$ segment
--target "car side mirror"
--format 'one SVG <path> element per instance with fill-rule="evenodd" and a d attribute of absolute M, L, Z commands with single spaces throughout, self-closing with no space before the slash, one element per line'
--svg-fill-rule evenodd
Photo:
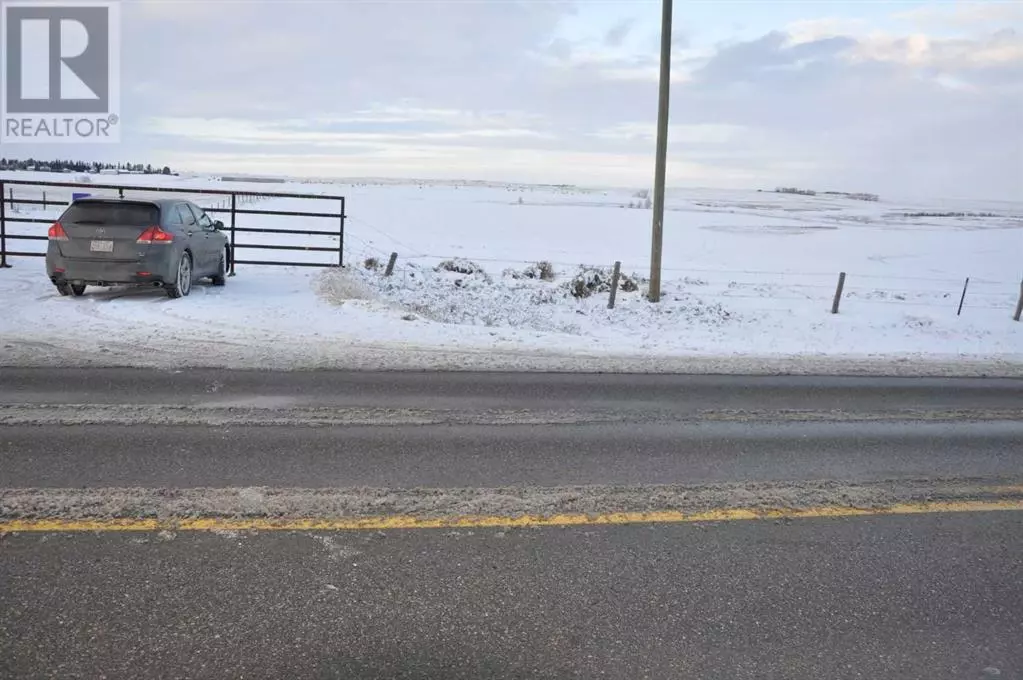
<path fill-rule="evenodd" d="M 215 230 L 221 230 L 224 228 L 224 224 L 221 220 L 217 220 L 213 222 L 213 226 Z"/>

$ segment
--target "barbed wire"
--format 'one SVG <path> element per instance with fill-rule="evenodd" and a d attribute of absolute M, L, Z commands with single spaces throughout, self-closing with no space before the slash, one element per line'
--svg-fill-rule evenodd
<path fill-rule="evenodd" d="M 350 215 L 346 215 L 346 219 L 365 226 L 387 238 L 400 247 L 405 249 L 410 252 L 414 252 L 419 249 L 409 246 L 390 234 L 378 227 L 373 225 L 363 218 Z"/>
<path fill-rule="evenodd" d="M 427 252 L 418 252 L 411 250 L 399 254 L 404 260 L 431 259 L 442 260 L 461 259 L 481 263 L 514 264 L 532 265 L 542 261 L 556 266 L 569 267 L 605 268 L 614 263 L 597 264 L 592 262 L 556 260 L 541 258 L 534 260 L 525 260 L 513 257 L 478 256 L 470 254 L 442 254 Z M 839 272 L 804 272 L 788 270 L 746 269 L 711 269 L 696 267 L 662 267 L 662 272 L 709 274 L 751 275 L 786 277 L 817 277 L 836 280 Z M 854 279 L 905 281 L 926 281 L 958 286 L 962 284 L 966 278 L 939 278 L 896 275 L 866 274 L 846 271 L 847 281 Z M 1005 286 L 1018 285 L 1018 282 L 971 278 L 970 285 Z M 622 261 L 622 270 L 645 270 L 646 266 Z M 899 290 L 917 290 L 930 293 L 936 289 L 906 289 Z M 834 286 L 818 284 L 822 288 L 834 288 Z"/>
<path fill-rule="evenodd" d="M 788 301 L 803 302 L 818 299 L 810 296 L 799 297 L 793 296 L 783 296 L 769 295 L 771 296 L 738 294 L 724 292 L 718 293 L 707 291 L 701 291 L 693 294 L 701 297 L 723 299 L 753 299 L 765 301 Z M 824 301 L 827 298 L 821 297 L 820 300 Z"/>
<path fill-rule="evenodd" d="M 390 239 L 393 243 L 406 249 L 403 259 L 410 260 L 430 258 L 440 260 L 457 259 L 467 259 L 476 262 L 484 262 L 508 264 L 534 264 L 540 261 L 546 261 L 555 266 L 572 267 L 605 267 L 609 264 L 596 265 L 592 263 L 557 260 L 523 260 L 514 258 L 486 257 L 461 254 L 457 256 L 423 252 L 409 246 L 382 228 L 371 224 L 363 218 L 349 217 L 352 221 L 365 226 Z M 832 278 L 837 276 L 837 272 L 807 272 L 754 269 L 711 269 L 699 267 L 661 267 L 663 272 L 709 274 L 728 274 L 765 275 L 785 277 L 809 277 Z M 854 277 L 860 279 L 917 281 L 958 285 L 966 278 L 948 278 L 878 274 L 863 274 L 855 272 L 847 272 L 847 278 Z M 971 279 L 971 285 L 1012 285 L 1008 282 L 984 279 Z M 622 262 L 622 269 L 643 270 L 649 265 L 629 262 Z M 920 289 L 927 293 L 931 289 Z M 821 289 L 829 287 L 821 285 Z"/>
<path fill-rule="evenodd" d="M 823 303 L 831 301 L 838 272 L 694 267 L 663 267 L 663 273 L 681 275 L 664 280 L 684 286 L 689 294 L 711 299 L 758 300 L 765 304 L 816 301 Z M 895 274 L 862 273 L 846 271 L 846 285 L 841 297 L 849 305 L 884 305 L 917 308 L 945 309 L 957 306 L 965 278 L 914 276 Z M 609 270 L 613 263 L 609 262 L 599 264 L 564 260 L 526 260 L 512 257 L 441 254 L 422 252 L 360 216 L 347 216 L 350 223 L 376 233 L 404 252 L 400 252 L 392 275 L 400 276 L 405 285 L 413 273 L 433 266 L 418 260 L 468 260 L 473 262 L 499 264 L 509 268 L 520 265 L 527 268 L 545 261 L 556 267 Z M 1004 310 L 1013 306 L 1018 298 L 1019 282 L 970 277 L 967 291 L 966 310 Z M 359 230 L 345 229 L 341 261 L 362 266 L 372 258 L 382 269 L 392 254 L 385 247 Z M 47 225 L 21 225 L 16 223 L 8 226 L 8 236 L 36 235 Z M 622 272 L 644 271 L 648 265 L 623 261 Z M 24 212 L 49 212 L 63 207 L 55 201 L 53 209 L 29 204 Z M 27 242 L 26 249 L 45 251 L 42 242 Z M 939 284 L 934 286 L 902 286 L 900 281 Z M 246 196 L 246 203 L 263 200 L 257 192 Z M 303 236 L 303 238 L 337 240 L 338 236 Z M 876 286 L 861 282 L 879 282 Z M 822 279 L 809 282 L 804 279 Z"/>
<path fill-rule="evenodd" d="M 479 256 L 463 254 L 456 255 L 421 252 L 379 226 L 360 216 L 350 216 L 346 218 L 381 235 L 405 251 L 401 256 L 402 260 L 431 259 L 443 260 L 454 259 L 466 259 L 478 262 L 530 265 L 540 261 L 547 261 L 556 266 L 571 267 L 605 268 L 612 264 L 559 260 L 524 260 L 512 257 Z M 791 278 L 808 277 L 835 279 L 837 272 L 800 271 L 761 269 L 738 269 L 691 267 L 664 267 L 661 272 L 708 275 L 747 275 Z M 966 278 L 911 276 L 895 274 L 870 274 L 853 271 L 847 273 L 847 281 L 862 279 L 881 281 L 914 281 L 946 284 L 950 286 L 959 286 Z M 971 289 L 977 286 L 1015 286 L 1018 282 L 978 278 L 970 278 Z M 354 239 L 373 249 L 375 253 L 387 257 L 390 253 L 355 234 L 350 230 L 345 230 L 345 239 Z M 621 263 L 623 271 L 644 271 L 649 263 L 625 262 Z M 900 288 L 897 292 L 936 292 L 930 288 Z M 265 200 L 258 192 L 244 195 L 256 201 Z M 26 212 L 45 212 L 41 207 L 32 205 Z M 33 235 L 31 231 L 21 234 L 20 230 L 10 235 Z M 831 286 L 819 284 L 822 290 Z M 61 207 L 55 200 L 55 209 Z M 15 224 L 8 228 L 9 233 Z M 2 197 L 9 202 L 9 197 Z"/>
<path fill-rule="evenodd" d="M 744 290 L 724 290 L 704 289 L 697 290 L 689 289 L 684 292 L 697 297 L 714 300 L 755 300 L 763 304 L 758 307 L 762 309 L 789 303 L 819 302 L 823 310 L 829 307 L 832 299 L 830 291 L 817 295 L 807 294 L 802 296 L 768 293 L 757 295 Z M 898 300 L 861 297 L 846 291 L 842 298 L 852 305 L 882 305 L 939 309 L 954 309 L 958 303 L 958 296 L 948 295 L 940 299 L 924 300 Z M 983 310 L 1006 311 L 1016 303 L 1006 294 L 1001 305 L 971 303 L 969 298 L 966 306 L 967 310 Z M 397 264 L 392 274 L 397 280 L 399 276 L 403 286 L 408 284 L 408 276 L 417 272 L 422 272 L 422 268 L 416 270 L 412 267 Z M 793 292 L 786 287 L 782 287 L 781 293 Z M 665 297 L 670 296 L 673 292 L 665 291 Z M 378 260 L 381 267 L 385 263 Z"/>
<path fill-rule="evenodd" d="M 904 307 L 906 306 L 915 307 L 940 308 L 956 308 L 958 304 L 958 299 L 949 299 L 940 304 L 937 300 L 929 302 L 902 300 L 888 300 L 856 298 L 854 300 L 856 304 L 879 305 L 888 305 Z M 970 304 L 968 299 L 964 309 L 980 309 L 1003 310 L 1010 309 L 1014 303 L 1008 302 L 1004 305 L 984 305 Z"/>
<path fill-rule="evenodd" d="M 754 300 L 763 304 L 755 306 L 765 310 L 779 305 L 791 307 L 791 303 L 819 302 L 823 310 L 829 308 L 833 298 L 834 286 L 809 283 L 793 283 L 782 281 L 715 281 L 670 279 L 665 281 L 684 285 L 684 293 L 711 300 Z M 882 305 L 939 310 L 953 310 L 958 306 L 959 289 L 889 289 L 880 287 L 845 288 L 842 299 L 853 306 L 868 305 Z M 1006 292 L 993 293 L 973 292 L 967 298 L 965 309 L 1003 311 L 1011 309 L 1015 303 L 1014 288 L 1007 288 Z M 409 276 L 418 271 L 435 269 L 428 264 L 414 262 L 418 258 L 400 257 L 392 274 L 403 285 L 408 285 Z M 531 265 L 532 261 L 501 258 L 447 257 L 434 254 L 419 254 L 418 259 L 444 260 L 461 259 L 479 262 L 513 263 Z M 370 245 L 372 256 L 390 256 L 374 246 Z M 892 296 L 906 295 L 908 299 L 892 299 Z M 593 267 L 597 265 L 577 264 L 568 266 Z M 887 300 L 872 296 L 887 295 Z M 672 291 L 665 290 L 664 295 L 671 295 Z M 378 258 L 382 267 L 385 259 Z M 904 277 L 917 280 L 922 277 Z"/>

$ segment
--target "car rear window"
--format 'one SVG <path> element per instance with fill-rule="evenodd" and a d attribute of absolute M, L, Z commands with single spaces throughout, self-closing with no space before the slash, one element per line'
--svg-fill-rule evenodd
<path fill-rule="evenodd" d="M 65 212 L 60 221 L 65 223 L 117 225 L 132 226 L 151 226 L 159 223 L 159 215 L 157 207 L 151 204 L 139 203 L 124 203 L 82 202 L 74 204 Z"/>

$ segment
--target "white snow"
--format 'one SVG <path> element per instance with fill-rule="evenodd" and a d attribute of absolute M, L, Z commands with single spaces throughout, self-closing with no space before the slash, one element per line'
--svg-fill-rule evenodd
<path fill-rule="evenodd" d="M 61 298 L 46 279 L 41 259 L 12 257 L 12 269 L 0 270 L 0 365 L 53 364 L 268 367 L 370 367 L 543 368 L 605 370 L 905 371 L 927 365 L 949 371 L 1023 374 L 1023 324 L 1011 320 L 1023 271 L 1023 204 L 939 200 L 932 203 L 868 202 L 839 197 L 695 189 L 669 192 L 665 222 L 663 302 L 646 302 L 651 214 L 635 191 L 468 183 L 229 184 L 203 177 L 103 176 L 92 181 L 346 196 L 345 269 L 242 266 L 224 289 L 198 285 L 188 298 L 173 301 L 154 290 L 91 289 L 83 299 Z M 606 291 L 578 300 L 568 292 L 580 267 L 609 269 L 616 259 L 640 290 L 618 292 L 616 309 L 608 310 Z M 244 215 L 237 226 L 335 231 L 339 224 L 331 219 Z M 238 243 L 335 246 L 339 237 L 237 233 Z M 280 252 L 239 248 L 238 258 L 334 263 L 335 254 L 310 251 Z M 245 207 L 337 213 L 337 201 L 270 198 Z M 469 275 L 434 269 L 452 257 L 478 264 L 483 271 Z M 543 259 L 554 264 L 554 281 L 517 275 Z M 46 210 L 22 205 L 14 215 L 56 219 L 63 205 Z M 839 272 L 848 273 L 839 315 L 829 313 Z M 8 225 L 8 234 L 45 234 L 46 225 Z M 7 249 L 43 251 L 46 241 L 11 241 Z M 5 178 L 67 180 L 75 176 L 7 173 Z M 386 278 L 382 270 L 392 250 L 399 255 L 394 275 Z M 15 198 L 39 198 L 39 190 L 15 186 Z M 47 189 L 48 200 L 69 200 L 70 190 Z M 961 317 L 956 314 L 965 278 L 971 278 Z M 222 199 L 192 194 L 197 204 L 213 207 Z M 377 270 L 362 266 L 369 257 L 379 261 Z"/>

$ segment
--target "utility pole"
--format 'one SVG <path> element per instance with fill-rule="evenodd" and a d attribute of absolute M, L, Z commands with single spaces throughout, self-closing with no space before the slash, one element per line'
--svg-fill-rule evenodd
<path fill-rule="evenodd" d="M 669 107 L 672 16 L 672 0 L 662 0 L 662 16 L 658 111 L 652 229 L 650 280 L 648 298 L 650 302 L 659 302 L 661 293 L 661 271 L 666 163 Z"/>

